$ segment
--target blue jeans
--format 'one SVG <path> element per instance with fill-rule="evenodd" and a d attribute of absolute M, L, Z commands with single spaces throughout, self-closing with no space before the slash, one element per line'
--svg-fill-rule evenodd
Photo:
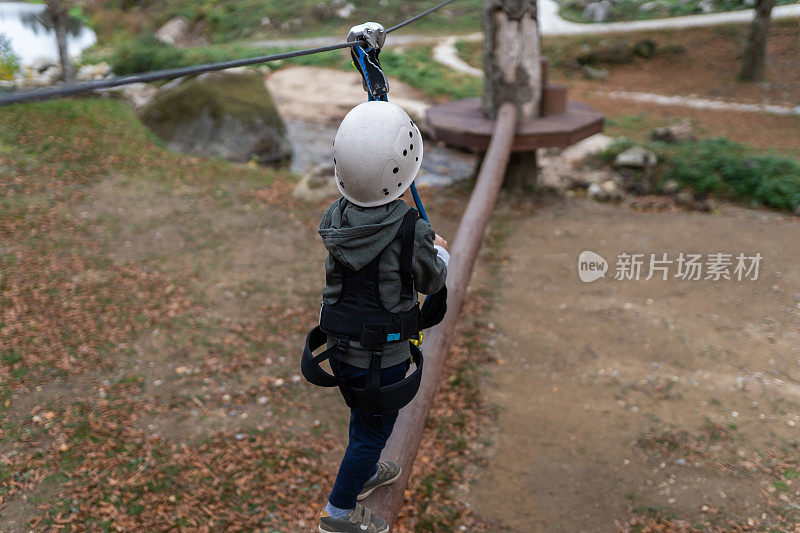
<path fill-rule="evenodd" d="M 378 429 L 375 425 L 373 417 L 359 408 L 351 409 L 349 429 L 349 442 L 328 501 L 334 506 L 343 509 L 355 508 L 357 496 L 363 488 L 364 483 L 376 473 L 381 452 L 391 434 L 398 415 L 398 411 L 383 415 L 383 429 Z M 331 367 L 339 379 L 349 380 L 354 387 L 364 388 L 368 370 L 343 363 L 338 364 L 334 363 Z M 381 370 L 381 386 L 392 384 L 404 378 L 410 366 L 410 360 Z"/>

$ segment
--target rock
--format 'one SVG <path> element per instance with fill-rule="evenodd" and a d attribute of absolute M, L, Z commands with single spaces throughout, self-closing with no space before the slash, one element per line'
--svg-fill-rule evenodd
<path fill-rule="evenodd" d="M 263 17 L 260 23 L 262 27 L 267 27 L 271 25 L 271 19 L 268 17 Z"/>
<path fill-rule="evenodd" d="M 183 17 L 175 17 L 158 29 L 155 33 L 155 37 L 158 41 L 171 46 L 184 46 L 188 42 L 190 30 L 189 21 Z"/>
<path fill-rule="evenodd" d="M 703 13 L 707 14 L 713 12 L 715 7 L 714 1 L 712 0 L 700 0 L 699 4 L 698 5 Z"/>
<path fill-rule="evenodd" d="M 635 146 L 619 154 L 616 158 L 614 164 L 615 167 L 645 168 L 654 167 L 657 163 L 657 157 L 655 153 L 642 147 Z"/>
<path fill-rule="evenodd" d="M 294 189 L 292 193 L 293 197 L 306 202 L 316 202 L 340 195 L 334 180 L 334 167 L 328 164 L 324 164 L 316 167 L 303 177 Z"/>
<path fill-rule="evenodd" d="M 650 136 L 652 140 L 670 143 L 684 141 L 695 140 L 696 136 L 692 125 L 690 119 L 685 119 L 675 124 L 667 127 L 657 128 L 652 131 Z"/>
<path fill-rule="evenodd" d="M 608 180 L 613 178 L 614 175 L 608 170 L 602 169 L 590 170 L 592 171 L 577 172 L 573 173 L 570 178 L 569 188 L 573 189 L 578 188 L 583 189 L 587 189 L 594 184 L 598 185 Z"/>
<path fill-rule="evenodd" d="M 31 64 L 30 69 L 35 73 L 41 73 L 45 71 L 49 68 L 54 66 L 58 66 L 58 62 L 54 59 L 47 57 L 41 56 L 34 59 Z"/>
<path fill-rule="evenodd" d="M 615 180 L 606 180 L 600 184 L 600 188 L 604 196 L 608 199 L 617 200 L 623 197 L 623 194 Z"/>
<path fill-rule="evenodd" d="M 608 0 L 600 0 L 600 1 L 589 4 L 584 10 L 582 14 L 582 18 L 595 22 L 605 22 L 610 19 L 613 11 L 613 4 Z"/>
<path fill-rule="evenodd" d="M 584 78 L 592 80 L 606 80 L 609 74 L 608 69 L 597 67 L 593 67 L 589 65 L 584 65 L 580 68 Z"/>
<path fill-rule="evenodd" d="M 134 109 L 139 110 L 145 107 L 155 96 L 158 92 L 158 88 L 152 85 L 144 83 L 135 83 L 124 86 L 122 92 L 124 97 L 133 105 Z"/>
<path fill-rule="evenodd" d="M 800 204 L 794 209 L 793 214 L 796 216 L 800 216 Z"/>
<path fill-rule="evenodd" d="M 566 163 L 569 168 L 578 168 L 588 157 L 598 153 L 606 149 L 612 144 L 613 140 L 611 137 L 601 134 L 595 134 L 563 150 L 560 156 Z"/>
<path fill-rule="evenodd" d="M 587 190 L 588 195 L 593 198 L 600 199 L 604 199 L 605 196 L 602 187 L 597 183 L 591 183 Z"/>
<path fill-rule="evenodd" d="M 694 195 L 689 191 L 684 190 L 677 193 L 675 197 L 676 204 L 681 205 L 688 205 L 694 203 Z"/>
<path fill-rule="evenodd" d="M 679 188 L 678 182 L 672 179 L 665 181 L 662 187 L 663 192 L 669 194 L 673 194 L 677 192 Z"/>
<path fill-rule="evenodd" d="M 355 11 L 356 7 L 353 3 L 347 3 L 342 7 L 336 10 L 336 16 L 342 19 L 346 19 L 350 17 Z"/>
<path fill-rule="evenodd" d="M 212 156 L 232 161 L 245 162 L 254 160 L 262 164 L 281 160 L 291 156 L 291 147 L 287 138 L 285 126 L 260 75 L 249 71 L 224 71 L 185 79 L 176 86 L 159 90 L 155 97 L 141 112 L 142 120 L 173 150 L 200 155 Z"/>
<path fill-rule="evenodd" d="M 103 62 L 96 64 L 92 64 L 82 65 L 78 70 L 76 74 L 76 80 L 82 82 L 94 80 L 103 79 L 111 73 L 111 69 L 107 62 Z"/>
<path fill-rule="evenodd" d="M 633 53 L 638 56 L 644 58 L 651 58 L 656 55 L 657 48 L 657 44 L 653 41 L 649 39 L 639 40 L 634 46 L 633 49 Z"/>
<path fill-rule="evenodd" d="M 53 65 L 40 74 L 40 76 L 44 83 L 44 85 L 51 85 L 60 81 L 62 81 L 62 70 L 60 65 Z"/>

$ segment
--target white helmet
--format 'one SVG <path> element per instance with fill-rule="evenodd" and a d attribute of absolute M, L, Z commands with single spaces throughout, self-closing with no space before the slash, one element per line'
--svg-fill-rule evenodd
<path fill-rule="evenodd" d="M 418 128 L 405 111 L 397 105 L 382 101 L 369 101 L 356 106 L 344 118 L 337 132 L 334 142 L 334 159 L 335 177 L 338 189 L 345 198 L 362 207 L 373 207 L 388 203 L 398 198 L 412 183 L 420 167 L 423 154 L 422 138 Z"/>

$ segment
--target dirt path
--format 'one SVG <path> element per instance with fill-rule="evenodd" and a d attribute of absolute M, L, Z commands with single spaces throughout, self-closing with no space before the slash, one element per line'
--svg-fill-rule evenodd
<path fill-rule="evenodd" d="M 630 514 L 674 516 L 691 524 L 754 520 L 756 524 L 781 524 L 797 520 L 798 491 L 791 480 L 797 472 L 784 465 L 797 463 L 798 402 L 800 397 L 800 276 L 798 272 L 800 227 L 796 219 L 730 208 L 714 216 L 691 213 L 641 213 L 580 199 L 558 200 L 512 221 L 501 283 L 489 317 L 499 364 L 489 366 L 483 388 L 499 409 L 495 452 L 481 478 L 471 485 L 469 500 L 475 510 L 502 531 L 614 531 Z M 761 253 L 764 257 L 758 281 L 613 281 L 616 258 L 620 252 L 663 253 Z M 577 277 L 577 256 L 584 250 L 597 251 L 610 262 L 606 279 L 584 284 Z"/>

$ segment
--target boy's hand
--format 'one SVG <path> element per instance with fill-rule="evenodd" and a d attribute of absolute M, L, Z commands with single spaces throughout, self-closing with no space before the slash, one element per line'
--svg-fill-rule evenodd
<path fill-rule="evenodd" d="M 439 235 L 435 233 L 434 245 L 437 245 L 442 247 L 446 249 L 448 245 L 447 241 Z"/>

